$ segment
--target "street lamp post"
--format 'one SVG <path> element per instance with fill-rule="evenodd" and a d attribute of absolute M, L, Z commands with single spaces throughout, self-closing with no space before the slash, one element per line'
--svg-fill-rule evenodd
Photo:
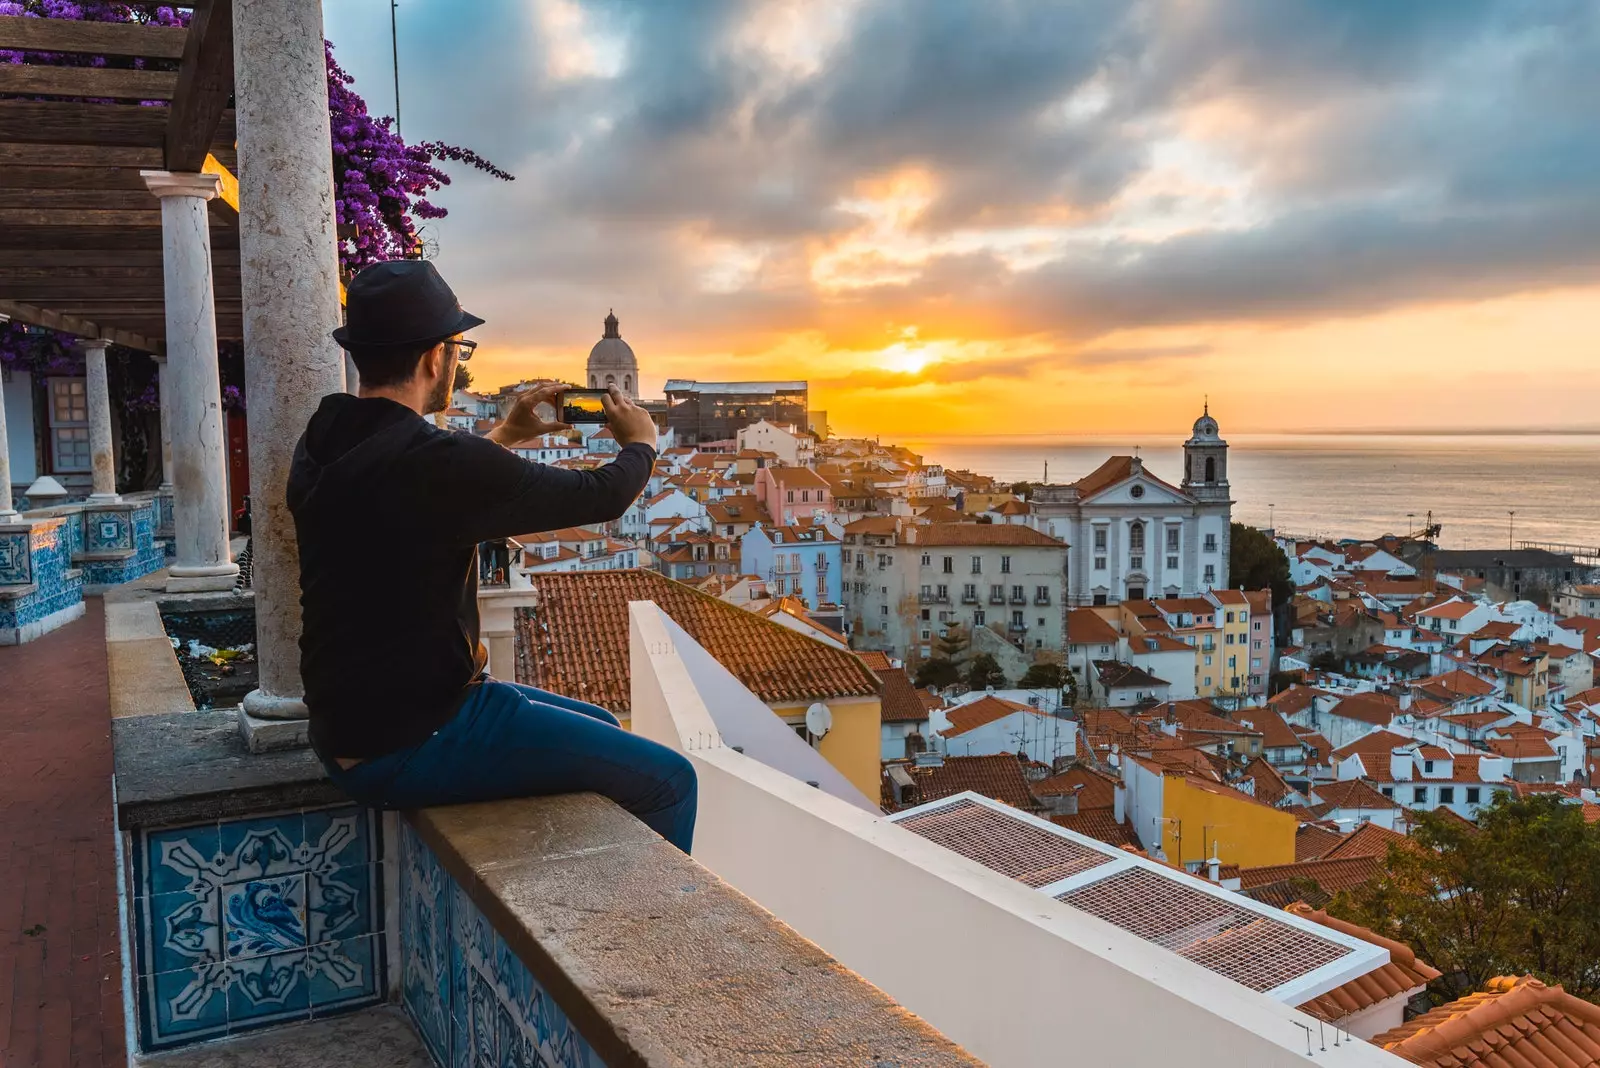
<path fill-rule="evenodd" d="M 1514 549 L 1514 522 L 1515 510 L 1508 510 L 1508 550 Z"/>

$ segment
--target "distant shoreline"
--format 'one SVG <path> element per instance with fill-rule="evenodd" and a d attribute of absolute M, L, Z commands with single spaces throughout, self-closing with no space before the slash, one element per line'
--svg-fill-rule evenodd
<path fill-rule="evenodd" d="M 1235 431 L 1228 434 L 1230 438 L 1286 437 L 1438 437 L 1442 438 L 1529 437 L 1600 437 L 1600 427 L 1589 428 L 1553 429 L 1512 428 L 1508 429 L 1323 429 Z M 900 440 L 913 442 L 948 441 L 1008 441 L 1025 442 L 1080 441 L 1086 443 L 1127 440 L 1143 437 L 1178 438 L 1170 431 L 1111 431 L 1086 433 L 1048 432 L 1029 434 L 913 434 L 900 436 Z M 859 436 L 839 434 L 839 437 Z"/>

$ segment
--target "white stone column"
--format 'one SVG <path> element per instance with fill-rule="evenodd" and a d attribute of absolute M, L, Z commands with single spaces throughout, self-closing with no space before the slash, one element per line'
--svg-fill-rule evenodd
<path fill-rule="evenodd" d="M 0 380 L 0 523 L 15 519 L 18 514 L 14 507 L 9 456 L 9 445 L 5 409 L 3 380 Z"/>
<path fill-rule="evenodd" d="M 173 489 L 172 474 L 173 462 L 171 429 L 172 423 L 170 400 L 169 374 L 166 355 L 156 354 L 152 356 L 158 367 L 157 378 L 160 419 L 161 452 L 162 462 L 162 478 L 158 492 L 170 495 Z M 172 324 L 168 321 L 169 331 Z"/>
<path fill-rule="evenodd" d="M 299 667 L 299 562 L 294 529 L 284 494 L 294 446 L 323 396 L 345 389 L 344 356 L 329 335 L 341 322 L 326 68 L 320 0 L 236 0 L 234 8 L 235 92 L 240 180 L 240 231 L 253 536 L 253 581 L 257 619 L 259 689 L 246 696 L 243 708 L 252 717 L 295 720 L 306 716 Z"/>
<path fill-rule="evenodd" d="M 211 174 L 141 171 L 148 189 L 161 200 L 167 355 L 161 368 L 162 426 L 164 485 L 171 483 L 175 557 L 168 569 L 168 592 L 231 589 L 238 573 L 229 548 L 229 516 L 214 300 L 214 288 L 207 202 L 218 194 L 220 180 Z M 174 435 L 168 425 L 181 429 Z"/>
<path fill-rule="evenodd" d="M 106 354 L 109 341 L 102 339 L 85 339 L 79 342 L 85 355 L 86 371 L 86 399 L 91 451 L 92 489 L 89 501 L 96 503 L 113 503 L 121 500 L 116 491 Z"/>

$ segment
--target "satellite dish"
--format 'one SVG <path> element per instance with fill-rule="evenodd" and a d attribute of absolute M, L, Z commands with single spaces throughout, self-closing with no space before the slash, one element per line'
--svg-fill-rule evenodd
<path fill-rule="evenodd" d="M 826 704 L 818 702 L 811 705 L 807 710 L 805 717 L 806 728 L 813 737 L 820 738 L 826 735 L 831 728 L 832 721 L 831 712 Z"/>

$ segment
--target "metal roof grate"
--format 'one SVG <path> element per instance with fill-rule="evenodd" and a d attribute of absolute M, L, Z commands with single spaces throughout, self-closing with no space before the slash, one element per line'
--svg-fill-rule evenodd
<path fill-rule="evenodd" d="M 969 800 L 962 799 L 897 820 L 898 824 L 926 839 L 969 858 L 997 872 L 1037 888 L 1108 863 L 1111 857 L 1056 834 Z"/>
<path fill-rule="evenodd" d="M 1267 992 L 1352 953 L 1347 946 L 1233 904 L 1223 898 L 1143 868 L 1132 868 L 1058 895 L 1057 900 L 1095 916 L 1255 990 Z"/>

